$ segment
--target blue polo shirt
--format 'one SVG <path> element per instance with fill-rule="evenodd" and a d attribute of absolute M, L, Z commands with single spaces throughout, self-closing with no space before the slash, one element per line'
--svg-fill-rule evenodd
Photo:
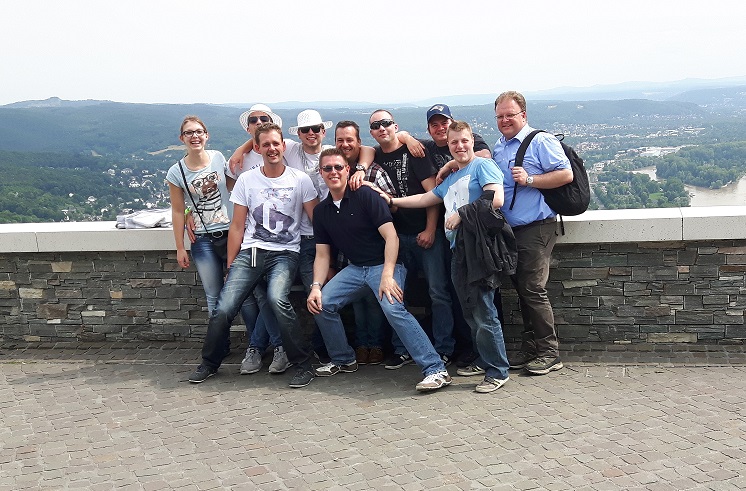
<path fill-rule="evenodd" d="M 393 221 L 387 205 L 377 192 L 366 186 L 362 186 L 354 192 L 347 188 L 338 208 L 333 201 L 331 193 L 315 207 L 313 217 L 314 236 L 317 244 L 326 244 L 339 249 L 352 264 L 358 266 L 376 266 L 384 263 L 385 242 L 378 229 L 381 225 Z"/>
<path fill-rule="evenodd" d="M 507 141 L 502 136 L 495 145 L 493 151 L 493 158 L 502 172 L 505 198 L 504 204 L 501 210 L 509 224 L 514 227 L 527 224 L 557 215 L 546 203 L 540 190 L 527 186 L 516 185 L 512 175 L 511 170 L 514 166 L 516 154 L 523 140 L 533 129 L 527 123 L 516 136 Z M 570 162 L 565 155 L 559 140 L 552 134 L 544 132 L 535 135 L 528 147 L 524 159 L 523 166 L 529 176 L 542 174 L 556 170 L 571 168 Z M 517 192 L 513 209 L 509 210 L 515 189 Z"/>

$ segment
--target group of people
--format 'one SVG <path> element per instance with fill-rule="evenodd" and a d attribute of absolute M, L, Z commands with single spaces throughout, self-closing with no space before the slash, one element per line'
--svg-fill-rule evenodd
<path fill-rule="evenodd" d="M 230 326 L 240 310 L 250 339 L 240 373 L 254 373 L 262 368 L 262 356 L 270 344 L 275 348 L 269 373 L 281 373 L 294 366 L 290 387 L 305 387 L 315 378 L 356 371 L 361 364 L 381 364 L 392 370 L 415 362 L 424 376 L 416 386 L 417 391 L 434 391 L 452 383 L 447 367 L 454 361 L 459 340 L 458 375 L 483 377 L 474 389 L 481 394 L 496 391 L 509 380 L 509 369 L 522 369 L 539 376 L 562 368 L 552 310 L 546 291 L 551 253 L 557 238 L 555 213 L 544 201 L 540 190 L 572 182 L 572 170 L 557 138 L 541 132 L 528 146 L 522 167 L 514 167 L 516 151 L 531 129 L 527 123 L 526 100 L 514 91 L 502 93 L 495 102 L 495 118 L 502 136 L 491 150 L 466 122 L 454 120 L 447 104 L 436 104 L 426 112 L 427 128 L 432 140 L 421 141 L 400 130 L 391 111 L 375 110 L 367 122 L 377 147 L 362 146 L 358 123 L 343 120 L 335 126 L 335 146 L 321 143 L 332 124 L 313 110 L 302 111 L 288 132 L 301 140 L 284 139 L 281 118 L 265 105 L 257 103 L 239 117 L 250 138 L 228 161 L 218 152 L 206 149 L 209 133 L 199 117 L 185 117 L 179 135 L 188 152 L 168 173 L 178 263 L 184 268 L 191 264 L 185 247 L 184 228 L 192 241 L 191 253 L 207 297 L 209 320 L 200 364 L 188 380 L 198 384 L 215 374 L 230 350 Z M 502 332 L 499 289 L 503 277 L 510 277 L 518 292 L 524 327 L 521 350 L 507 355 Z M 431 338 L 407 308 L 407 292 L 419 271 L 424 276 L 432 306 Z M 317 324 L 313 336 L 307 336 L 288 297 L 298 272 L 307 293 L 307 307 Z M 352 346 L 339 312 L 351 303 L 356 315 Z M 384 361 L 386 322 L 391 328 L 392 355 Z M 315 353 L 321 363 L 312 365 Z"/>

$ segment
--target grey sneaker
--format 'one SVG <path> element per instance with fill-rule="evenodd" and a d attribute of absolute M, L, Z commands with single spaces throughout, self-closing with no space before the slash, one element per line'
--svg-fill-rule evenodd
<path fill-rule="evenodd" d="M 451 384 L 452 380 L 450 376 L 447 371 L 441 371 L 429 375 L 424 378 L 421 382 L 416 385 L 416 390 L 421 391 L 432 391 L 437 390 L 443 387 Z"/>
<path fill-rule="evenodd" d="M 252 347 L 250 346 L 247 350 L 245 357 L 242 361 L 240 371 L 241 374 L 252 374 L 257 372 L 261 369 L 262 365 L 262 355 L 256 347 Z"/>
<path fill-rule="evenodd" d="M 353 363 L 345 365 L 336 365 L 331 362 L 314 369 L 314 374 L 317 376 L 331 376 L 337 373 L 341 372 L 346 373 L 350 373 L 354 372 L 358 370 L 358 364 L 355 360 Z"/>
<path fill-rule="evenodd" d="M 528 363 L 536 358 L 536 354 L 523 351 L 519 351 L 509 356 L 509 365 L 510 369 L 521 369 L 525 367 Z"/>
<path fill-rule="evenodd" d="M 487 376 L 485 376 L 484 380 L 476 386 L 475 391 L 479 393 L 489 393 L 495 391 L 503 386 L 509 379 L 509 377 L 502 379 L 498 379 Z"/>
<path fill-rule="evenodd" d="M 288 358 L 283 346 L 279 346 L 274 349 L 273 359 L 268 369 L 269 373 L 276 374 L 283 373 L 290 366 Z"/>
<path fill-rule="evenodd" d="M 474 364 L 468 366 L 463 368 L 458 368 L 456 372 L 458 376 L 467 376 L 483 375 L 487 372 L 480 367 Z"/>
<path fill-rule="evenodd" d="M 563 364 L 559 357 L 539 357 L 532 360 L 526 364 L 525 369 L 530 373 L 536 375 L 542 375 L 547 374 L 551 371 L 559 370 L 563 368 Z"/>

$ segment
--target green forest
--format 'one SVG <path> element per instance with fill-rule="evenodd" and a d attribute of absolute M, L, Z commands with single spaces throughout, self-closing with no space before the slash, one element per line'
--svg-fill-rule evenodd
<path fill-rule="evenodd" d="M 39 222 L 53 221 L 114 220 L 118 211 L 130 207 L 142 208 L 144 203 L 151 198 L 153 191 L 145 187 L 130 188 L 120 177 L 110 175 L 107 171 L 113 164 L 102 159 L 84 155 L 47 153 L 9 152 L 0 151 L 0 171 L 4 177 L 0 182 L 0 223 Z"/>

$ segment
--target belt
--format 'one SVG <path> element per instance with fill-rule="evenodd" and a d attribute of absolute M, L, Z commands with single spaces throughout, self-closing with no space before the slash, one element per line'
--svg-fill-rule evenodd
<path fill-rule="evenodd" d="M 545 219 L 532 222 L 528 224 L 511 227 L 514 233 L 520 230 L 543 224 L 550 223 L 556 223 L 556 217 L 550 217 Z"/>
<path fill-rule="evenodd" d="M 301 238 L 305 240 L 314 240 L 314 235 L 301 235 Z"/>
<path fill-rule="evenodd" d="M 229 232 L 225 231 L 221 230 L 221 231 L 210 232 L 204 233 L 199 233 L 195 234 L 195 236 L 200 237 L 210 237 L 216 239 L 222 238 L 224 236 Z"/>

